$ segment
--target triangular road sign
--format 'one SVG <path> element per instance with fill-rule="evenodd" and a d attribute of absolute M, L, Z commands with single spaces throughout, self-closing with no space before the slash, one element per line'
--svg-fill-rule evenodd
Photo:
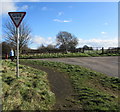
<path fill-rule="evenodd" d="M 19 26 L 24 17 L 26 13 L 27 12 L 8 12 L 8 13 L 10 17 L 14 23 L 16 27 L 20 27 Z"/>

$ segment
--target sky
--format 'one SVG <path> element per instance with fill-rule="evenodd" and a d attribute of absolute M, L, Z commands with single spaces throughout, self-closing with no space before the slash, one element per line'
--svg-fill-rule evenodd
<path fill-rule="evenodd" d="M 116 2 L 2 2 L 2 11 L 0 12 L 0 16 L 2 19 L 2 25 L 3 25 L 11 18 L 7 15 L 9 11 L 25 11 L 26 15 L 23 20 L 24 21 L 28 24 L 31 29 L 31 42 L 29 45 L 30 48 L 35 49 L 42 45 L 43 44 L 47 46 L 47 45 L 51 44 L 55 45 L 56 43 L 56 35 L 61 31 L 66 31 L 74 35 L 78 38 L 79 42 L 78 46 L 76 47 L 82 47 L 86 45 L 94 47 L 106 47 L 104 48 L 113 47 L 117 47 L 118 45 L 118 3 Z M 4 34 L 2 33 L 4 32 L 0 33 L 0 34 Z"/>

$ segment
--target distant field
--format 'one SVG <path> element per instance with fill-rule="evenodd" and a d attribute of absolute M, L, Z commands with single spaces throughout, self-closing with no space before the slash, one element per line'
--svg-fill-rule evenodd
<path fill-rule="evenodd" d="M 3 96 L 2 98 L 3 110 L 40 110 L 51 110 L 53 105 L 54 105 L 55 101 L 55 97 L 54 93 L 52 93 L 50 89 L 48 80 L 47 79 L 47 75 L 45 72 L 31 68 L 26 66 L 20 65 L 20 77 L 18 78 L 16 78 L 15 73 L 15 63 L 8 61 L 2 61 L 2 68 L 0 69 L 2 73 L 1 75 L 0 73 L 0 79 L 2 78 Z"/>

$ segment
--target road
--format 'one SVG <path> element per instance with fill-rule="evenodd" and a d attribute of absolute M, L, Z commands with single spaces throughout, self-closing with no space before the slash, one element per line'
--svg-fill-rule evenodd
<path fill-rule="evenodd" d="M 118 66 L 120 63 L 120 59 L 118 62 L 118 56 L 112 56 L 108 57 L 85 57 L 69 58 L 58 58 L 42 59 L 39 60 L 47 60 L 51 61 L 64 62 L 64 63 L 78 65 L 89 68 L 96 71 L 106 74 L 110 76 L 118 77 Z"/>

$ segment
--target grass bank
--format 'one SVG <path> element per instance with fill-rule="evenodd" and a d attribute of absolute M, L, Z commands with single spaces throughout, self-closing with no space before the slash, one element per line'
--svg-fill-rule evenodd
<path fill-rule="evenodd" d="M 27 66 L 20 65 L 20 77 L 18 78 L 16 78 L 15 73 L 15 63 L 8 61 L 2 61 L 2 66 L 1 70 L 2 74 L 0 74 L 0 78 L 2 78 L 2 85 L 3 91 L 2 98 L 3 110 L 51 110 L 53 105 L 54 105 L 55 101 L 55 97 L 54 93 L 52 93 L 50 89 L 48 80 L 47 79 L 47 75 L 45 72 L 31 68 Z"/>
<path fill-rule="evenodd" d="M 93 56 L 91 57 L 104 56 L 120 56 L 120 54 L 110 54 L 112 53 L 106 54 L 92 53 L 42 53 L 40 54 L 31 54 L 27 55 L 27 54 L 20 55 L 20 58 L 23 59 L 33 59 L 46 58 L 56 58 L 69 57 L 89 57 Z"/>
<path fill-rule="evenodd" d="M 82 105 L 82 109 L 85 111 L 105 111 L 118 112 L 119 108 L 118 101 L 118 92 L 120 92 L 120 79 L 118 78 L 113 77 L 109 77 L 101 73 L 96 72 L 86 68 L 81 67 L 76 65 L 72 65 L 56 62 L 41 61 L 35 60 L 37 61 L 29 60 L 21 60 L 22 62 L 23 63 L 41 66 L 51 67 L 58 70 L 58 71 L 63 72 L 69 75 L 70 80 L 74 89 L 74 90 L 76 93 L 74 96 L 74 100 L 72 99 L 67 99 L 65 100 L 69 100 L 73 103 L 77 105 L 79 104 Z"/>

